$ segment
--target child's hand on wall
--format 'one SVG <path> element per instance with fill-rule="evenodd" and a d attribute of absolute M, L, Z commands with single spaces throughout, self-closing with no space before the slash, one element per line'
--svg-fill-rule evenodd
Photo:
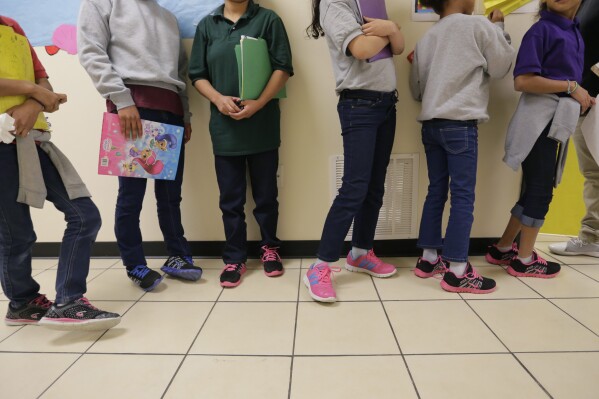
<path fill-rule="evenodd" d="M 493 23 L 500 22 L 504 22 L 504 14 L 499 9 L 495 9 L 490 13 L 488 17 L 491 22 Z"/>

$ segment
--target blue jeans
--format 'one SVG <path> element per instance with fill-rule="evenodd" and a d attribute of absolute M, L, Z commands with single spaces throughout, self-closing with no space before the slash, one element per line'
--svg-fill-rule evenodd
<path fill-rule="evenodd" d="M 39 293 L 40 285 L 33 279 L 31 264 L 32 248 L 37 238 L 33 228 L 29 206 L 16 201 L 18 193 L 19 179 L 16 145 L 8 144 L 0 144 L 0 212 L 0 257 L 2 270 L 0 278 L 4 292 L 14 307 L 18 307 L 35 298 Z M 56 303 L 63 304 L 82 297 L 86 291 L 86 280 L 89 268 L 91 249 L 101 225 L 101 218 L 98 210 L 90 198 L 82 198 L 70 200 L 59 174 L 46 153 L 37 146 L 40 163 L 47 192 L 47 200 L 53 203 L 56 208 L 65 215 L 67 226 L 61 243 L 56 282 Z"/>
<path fill-rule="evenodd" d="M 422 214 L 419 237 L 417 244 L 419 248 L 436 249 L 442 249 L 443 260 L 457 262 L 467 262 L 468 256 L 470 234 L 473 221 L 478 149 L 478 130 L 476 121 L 433 120 L 423 121 L 422 132 L 422 139 L 426 154 L 429 180 L 429 187 Z M 446 202 L 448 198 L 448 190 L 451 190 L 451 205 L 449 219 L 444 241 L 442 237 L 442 218 Z"/>
<path fill-rule="evenodd" d="M 551 124 L 551 122 L 544 130 L 534 145 L 531 151 L 522 163 L 523 178 L 524 186 L 520 198 L 511 211 L 512 215 L 520 220 L 524 226 L 540 228 L 543 224 L 551 202 L 552 201 L 555 175 L 558 146 L 558 142 L 552 139 L 547 137 Z"/>
<path fill-rule="evenodd" d="M 123 264 L 129 268 L 146 263 L 142 245 L 142 237 L 139 220 L 146 189 L 147 179 L 139 178 L 119 177 L 119 186 L 115 216 L 115 233 Z M 159 224 L 167 249 L 169 256 L 191 256 L 191 249 L 184 235 L 184 231 L 181 220 L 180 204 L 182 199 L 181 194 L 184 167 L 185 147 L 182 146 L 177 173 L 174 181 L 164 180 L 155 180 L 155 193 Z M 143 108 L 138 108 L 141 118 L 148 120 L 175 125 L 183 126 L 183 121 L 181 117 L 165 111 L 159 111 Z"/>
<path fill-rule="evenodd" d="M 253 213 L 260 229 L 262 239 L 260 245 L 267 245 L 273 247 L 278 247 L 281 241 L 276 236 L 278 221 L 278 200 L 277 173 L 279 157 L 278 149 L 255 154 L 239 156 L 215 156 L 215 168 L 220 192 L 219 205 L 221 210 L 226 239 L 226 244 L 223 253 L 223 261 L 227 264 L 245 263 L 247 259 L 247 226 L 245 220 L 244 206 L 246 201 L 246 169 L 249 170 L 250 181 L 252 189 L 252 195 L 256 206 Z"/>
<path fill-rule="evenodd" d="M 352 222 L 354 223 L 352 245 L 364 249 L 372 249 L 380 209 L 383 202 L 385 178 L 395 137 L 397 96 L 395 92 L 387 93 L 361 90 L 342 91 L 338 105 L 338 111 L 341 124 L 344 149 L 344 173 L 341 188 L 331 207 L 325 222 L 317 255 L 319 259 L 328 262 L 335 262 L 339 259 L 343 244 Z"/>

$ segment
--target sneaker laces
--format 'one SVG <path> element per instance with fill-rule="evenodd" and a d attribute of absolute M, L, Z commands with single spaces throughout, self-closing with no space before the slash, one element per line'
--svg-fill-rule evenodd
<path fill-rule="evenodd" d="M 319 283 L 323 284 L 332 285 L 331 281 L 332 273 L 336 273 L 341 272 L 341 268 L 338 266 L 317 266 L 313 268 L 315 269 L 318 277 L 318 279 Z"/>
<path fill-rule="evenodd" d="M 145 265 L 137 265 L 133 270 L 129 271 L 130 274 L 141 279 L 142 279 L 149 273 L 150 269 Z"/>
<path fill-rule="evenodd" d="M 85 297 L 81 297 L 80 300 L 84 305 L 94 310 L 99 310 L 99 309 L 92 305 L 89 300 Z"/>
<path fill-rule="evenodd" d="M 40 295 L 31 301 L 31 303 L 35 305 L 45 309 L 49 309 L 52 305 L 52 302 L 49 300 L 47 298 L 44 294 L 40 294 Z"/>
<path fill-rule="evenodd" d="M 379 258 L 377 257 L 372 249 L 370 249 L 366 255 L 366 258 L 369 260 L 373 261 L 377 266 L 384 262 Z"/>
<path fill-rule="evenodd" d="M 476 270 L 473 266 L 469 265 L 470 269 L 470 271 L 466 273 L 465 273 L 463 277 L 470 280 L 477 279 L 482 279 L 482 277 Z"/>
<path fill-rule="evenodd" d="M 516 254 L 520 253 L 519 252 L 518 246 L 516 242 L 513 242 L 512 245 L 512 251 Z"/>
<path fill-rule="evenodd" d="M 185 266 L 186 262 L 192 264 L 193 264 L 191 257 L 187 256 L 180 256 L 176 255 L 178 256 L 173 256 L 168 259 L 166 264 L 172 267 L 179 268 Z"/>
<path fill-rule="evenodd" d="M 278 247 L 269 247 L 265 245 L 260 248 L 264 251 L 262 255 L 261 260 L 262 262 L 273 261 L 281 261 L 281 259 L 278 253 Z"/>
<path fill-rule="evenodd" d="M 235 271 L 240 272 L 240 271 L 242 268 L 242 264 L 226 264 L 224 269 L 223 272 L 231 271 Z"/>
<path fill-rule="evenodd" d="M 576 238 L 572 238 L 570 241 L 573 245 L 578 247 L 581 248 L 589 243 L 583 240 L 578 237 L 574 237 Z"/>
<path fill-rule="evenodd" d="M 435 265 L 433 269 L 433 272 L 438 272 L 444 274 L 448 272 L 449 270 L 445 263 L 440 256 L 439 256 Z M 442 275 L 435 274 L 433 277 L 436 279 L 440 280 L 444 279 Z"/>
<path fill-rule="evenodd" d="M 533 261 L 535 261 L 535 260 L 542 265 L 546 266 L 548 265 L 546 260 L 540 256 L 538 255 L 536 251 L 533 251 Z"/>

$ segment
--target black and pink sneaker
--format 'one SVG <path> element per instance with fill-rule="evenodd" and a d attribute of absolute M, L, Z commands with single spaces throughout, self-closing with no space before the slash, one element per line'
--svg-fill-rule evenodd
<path fill-rule="evenodd" d="M 247 270 L 245 263 L 238 263 L 236 264 L 226 264 L 220 276 L 220 284 L 222 287 L 229 288 L 237 287 L 241 282 L 241 277 Z"/>
<path fill-rule="evenodd" d="M 512 260 L 518 255 L 518 248 L 516 243 L 513 243 L 511 249 L 505 252 L 500 251 L 495 243 L 494 245 L 488 247 L 488 251 L 485 257 L 486 261 L 491 264 L 498 265 L 509 265 Z"/>
<path fill-rule="evenodd" d="M 18 308 L 13 308 L 9 303 L 7 314 L 5 318 L 5 324 L 9 326 L 19 326 L 24 325 L 37 324 L 48 311 L 52 305 L 51 301 L 47 299 L 45 295 L 40 294 L 28 303 Z"/>
<path fill-rule="evenodd" d="M 82 297 L 63 305 L 53 305 L 39 322 L 39 324 L 56 330 L 84 330 L 88 331 L 107 330 L 117 325 L 121 320 L 121 316 L 118 314 L 101 310 L 92 305 L 87 298 Z"/>
<path fill-rule="evenodd" d="M 524 263 L 517 257 L 512 260 L 508 266 L 507 271 L 510 275 L 518 277 L 552 278 L 558 275 L 561 269 L 561 265 L 555 262 L 547 261 L 541 257 L 533 250 L 532 256 L 533 260 L 529 263 Z"/>
<path fill-rule="evenodd" d="M 444 261 L 443 261 L 439 255 L 435 263 L 432 263 L 427 260 L 419 256 L 414 272 L 415 275 L 421 278 L 429 278 L 439 274 L 443 275 L 448 269 Z"/>
<path fill-rule="evenodd" d="M 275 277 L 284 274 L 284 269 L 282 263 L 281 258 L 278 252 L 279 247 L 270 247 L 267 245 L 261 246 L 261 262 L 262 260 L 265 275 L 269 277 Z"/>
<path fill-rule="evenodd" d="M 487 278 L 480 276 L 470 263 L 468 263 L 464 275 L 459 277 L 449 270 L 445 273 L 441 282 L 441 287 L 448 292 L 461 293 L 486 294 L 495 291 L 496 287 L 496 282 L 492 279 Z"/>

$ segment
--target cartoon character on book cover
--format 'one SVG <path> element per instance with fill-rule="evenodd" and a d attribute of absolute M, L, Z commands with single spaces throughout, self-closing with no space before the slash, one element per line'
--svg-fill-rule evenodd
<path fill-rule="evenodd" d="M 107 175 L 168 180 L 174 180 L 177 170 L 183 135 L 183 127 L 142 120 L 143 130 L 143 136 L 135 140 L 126 140 L 121 133 L 118 115 L 106 113 L 104 119 L 98 169 L 99 174 Z"/>

